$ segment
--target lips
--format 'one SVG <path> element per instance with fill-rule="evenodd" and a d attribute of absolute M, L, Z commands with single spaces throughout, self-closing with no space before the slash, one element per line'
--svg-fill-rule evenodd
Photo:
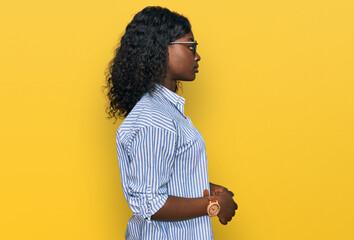
<path fill-rule="evenodd" d="M 195 72 L 199 72 L 198 67 L 200 66 L 198 65 L 194 67 Z"/>

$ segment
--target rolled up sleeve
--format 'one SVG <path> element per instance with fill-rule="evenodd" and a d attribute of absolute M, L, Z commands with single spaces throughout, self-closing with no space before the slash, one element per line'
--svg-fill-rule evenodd
<path fill-rule="evenodd" d="M 129 149 L 128 148 L 129 162 L 127 176 L 128 203 L 134 215 L 149 222 L 151 221 L 151 216 L 157 212 L 165 203 L 168 197 L 167 190 L 167 184 L 169 181 L 172 169 L 173 169 L 177 134 L 171 131 L 155 127 L 145 127 L 138 130 L 132 139 Z"/>

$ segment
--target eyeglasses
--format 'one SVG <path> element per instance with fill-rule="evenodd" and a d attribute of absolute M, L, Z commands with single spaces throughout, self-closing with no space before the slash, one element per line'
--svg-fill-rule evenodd
<path fill-rule="evenodd" d="M 195 42 L 189 41 L 189 42 L 188 41 L 184 42 L 170 42 L 171 46 L 173 44 L 193 44 L 188 47 L 188 48 L 192 51 L 195 56 L 196 52 L 196 49 L 198 44 L 195 40 Z"/>

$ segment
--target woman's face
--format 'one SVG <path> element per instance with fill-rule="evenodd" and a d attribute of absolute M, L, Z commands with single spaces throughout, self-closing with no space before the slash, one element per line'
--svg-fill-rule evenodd
<path fill-rule="evenodd" d="M 187 81 L 193 81 L 195 78 L 198 71 L 198 62 L 201 59 L 198 53 L 193 54 L 192 48 L 194 43 L 184 43 L 182 44 L 173 44 L 168 46 L 169 58 L 168 67 L 166 81 L 170 81 L 173 85 L 173 83 L 178 80 Z M 181 38 L 174 41 L 175 42 L 195 42 L 194 37 L 192 31 Z"/>

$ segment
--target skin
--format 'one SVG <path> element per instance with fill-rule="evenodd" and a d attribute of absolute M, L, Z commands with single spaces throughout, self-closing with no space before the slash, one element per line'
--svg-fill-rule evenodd
<path fill-rule="evenodd" d="M 222 224 L 226 225 L 229 221 L 231 221 L 235 214 L 235 210 L 239 209 L 236 203 L 232 198 L 231 200 L 233 201 L 222 202 L 223 199 L 222 199 L 218 201 L 221 207 L 222 205 L 220 213 L 218 214 L 219 220 Z M 226 194 L 228 194 L 224 197 L 229 198 L 230 196 L 232 197 L 235 195 L 234 194 L 226 188 L 222 186 L 216 184 L 210 183 L 210 195 L 213 196 L 218 196 Z M 230 214 L 229 209 L 232 213 L 232 209 L 234 209 L 234 210 L 230 218 Z M 228 204 L 232 204 L 228 206 L 224 206 Z"/>
<path fill-rule="evenodd" d="M 199 61 L 201 58 L 198 53 L 194 54 L 189 48 L 189 44 L 174 44 L 168 46 L 169 59 L 168 64 L 167 75 L 164 82 L 165 87 L 174 92 L 176 91 L 176 85 L 178 80 L 187 81 L 192 81 L 195 79 Z M 207 207 L 209 203 L 209 198 L 205 194 L 203 197 L 197 198 L 185 198 L 173 196 L 169 196 L 163 207 L 160 208 L 151 218 L 154 220 L 170 221 L 179 220 L 183 220 L 207 215 Z M 218 217 L 220 222 L 225 225 L 232 219 L 238 206 L 233 199 L 234 194 L 225 187 L 211 183 L 210 184 L 210 195 L 215 197 L 221 208 Z M 194 37 L 192 31 L 183 37 L 175 41 L 177 42 L 194 41 Z"/>
<path fill-rule="evenodd" d="M 196 76 L 196 69 L 199 65 L 198 63 L 201 59 L 200 55 L 197 53 L 194 55 L 192 51 L 188 47 L 193 44 L 173 44 L 168 46 L 169 59 L 168 64 L 167 75 L 164 81 L 164 86 L 170 90 L 176 93 L 176 88 L 177 80 L 186 81 L 193 81 Z M 194 41 L 194 37 L 192 31 L 183 37 L 174 41 L 178 42 Z"/>

